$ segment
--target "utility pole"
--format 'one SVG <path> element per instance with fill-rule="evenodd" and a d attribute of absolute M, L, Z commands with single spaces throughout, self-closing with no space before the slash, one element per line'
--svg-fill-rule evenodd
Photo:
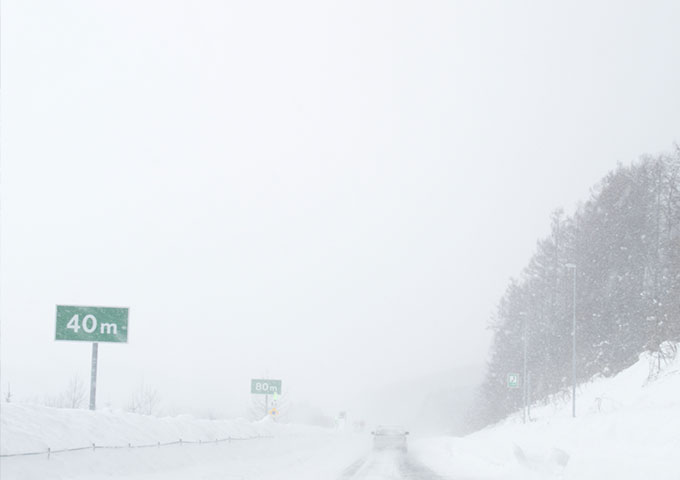
<path fill-rule="evenodd" d="M 576 271 L 577 267 L 576 264 L 569 263 L 564 266 L 572 270 L 573 276 L 573 295 L 572 324 L 572 417 L 576 418 Z"/>

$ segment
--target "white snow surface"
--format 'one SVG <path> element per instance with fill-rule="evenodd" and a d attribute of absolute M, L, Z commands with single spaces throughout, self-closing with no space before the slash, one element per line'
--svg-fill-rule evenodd
<path fill-rule="evenodd" d="M 590 479 L 635 480 L 650 478 L 657 480 L 680 480 L 680 467 L 676 460 L 680 447 L 680 357 L 663 365 L 660 374 L 649 378 L 657 359 L 643 353 L 637 363 L 613 377 L 595 379 L 577 388 L 577 418 L 571 418 L 571 397 L 554 398 L 542 406 L 532 406 L 530 423 L 522 424 L 521 415 L 517 414 L 500 423 L 465 437 L 456 438 L 448 437 L 430 438 L 416 443 L 413 449 L 424 463 L 447 478 L 517 480 L 541 479 L 586 480 Z"/>
<path fill-rule="evenodd" d="M 125 447 L 117 449 L 87 450 L 21 457 L 0 458 L 0 478 L 9 480 L 58 479 L 242 479 L 269 480 L 276 479 L 317 480 L 347 478 L 400 478 L 514 480 L 599 480 L 680 479 L 680 468 L 675 460 L 680 448 L 680 355 L 650 379 L 650 365 L 656 360 L 643 354 L 636 364 L 612 378 L 598 378 L 580 386 L 577 391 L 577 418 L 571 418 L 571 402 L 567 395 L 532 407 L 531 422 L 523 425 L 519 414 L 466 437 L 411 438 L 408 456 L 370 452 L 370 435 L 345 433 L 305 426 L 279 424 L 268 419 L 258 422 L 240 420 L 204 420 L 186 416 L 159 418 L 108 410 L 94 412 L 5 403 L 0 408 L 0 453 L 6 454 L 96 445 Z M 128 443 L 137 445 L 173 442 L 181 439 L 185 441 L 202 441 L 203 445 L 189 444 L 144 448 L 127 448 Z M 421 465 L 406 475 L 404 465 Z M 215 443 L 215 439 L 229 437 L 234 441 Z"/>
<path fill-rule="evenodd" d="M 73 451 L 33 456 L 0 458 L 0 478 L 28 480 L 39 479 L 117 479 L 172 479 L 201 478 L 242 479 L 335 478 L 367 448 L 367 444 L 349 435 L 308 426 L 278 424 L 267 418 L 256 423 L 243 420 L 208 420 L 185 416 L 160 418 L 117 411 L 98 411 L 74 410 L 4 403 L 0 411 L 0 453 L 7 454 L 89 446 L 120 446 L 124 448 Z M 143 448 L 126 448 L 130 444 L 135 446 L 179 441 L 180 437 L 185 444 Z M 234 440 L 215 443 L 215 439 L 230 438 Z M 200 441 L 204 444 L 186 443 Z"/>

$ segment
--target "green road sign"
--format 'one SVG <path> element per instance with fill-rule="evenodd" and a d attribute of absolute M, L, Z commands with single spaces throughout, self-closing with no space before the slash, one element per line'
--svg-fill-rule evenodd
<path fill-rule="evenodd" d="M 58 305 L 56 315 L 56 340 L 99 342 L 111 342 L 126 343 L 128 332 L 128 308 L 93 307 L 77 306 L 66 306 Z"/>
<path fill-rule="evenodd" d="M 282 380 L 255 379 L 251 379 L 251 394 L 274 394 L 279 395 L 283 392 L 281 390 Z"/>
<path fill-rule="evenodd" d="M 507 386 L 510 388 L 515 388 L 519 387 L 519 374 L 517 373 L 509 373 L 507 376 Z"/>

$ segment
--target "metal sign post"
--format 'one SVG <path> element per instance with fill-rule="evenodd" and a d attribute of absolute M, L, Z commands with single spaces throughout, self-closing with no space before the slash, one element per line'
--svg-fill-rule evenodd
<path fill-rule="evenodd" d="M 96 394 L 98 359 L 98 342 L 127 343 L 128 325 L 128 308 L 76 306 L 67 306 L 57 305 L 56 318 L 55 340 L 62 341 L 79 341 L 92 342 L 91 369 L 90 393 L 89 410 L 96 410 Z"/>
<path fill-rule="evenodd" d="M 274 395 L 275 404 L 277 398 L 282 392 L 282 380 L 260 379 L 251 379 L 251 394 L 265 394 L 265 416 L 269 414 L 269 393 Z"/>
<path fill-rule="evenodd" d="M 91 376 L 90 389 L 90 393 L 89 410 L 96 410 L 96 390 L 97 372 L 98 350 L 98 343 L 93 341 L 92 346 Z"/>

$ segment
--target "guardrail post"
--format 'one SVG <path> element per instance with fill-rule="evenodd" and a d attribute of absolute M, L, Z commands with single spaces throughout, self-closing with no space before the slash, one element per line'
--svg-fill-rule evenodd
<path fill-rule="evenodd" d="M 159 449 L 161 445 L 161 442 L 159 441 L 157 443 Z"/>
<path fill-rule="evenodd" d="M 47 450 L 47 457 L 48 461 L 50 459 L 51 451 L 50 447 L 48 447 Z"/>
<path fill-rule="evenodd" d="M 183 444 L 183 442 L 181 438 L 179 440 L 179 445 L 182 446 Z"/>
<path fill-rule="evenodd" d="M 92 444 L 93 453 L 95 451 L 96 447 L 94 441 Z"/>

